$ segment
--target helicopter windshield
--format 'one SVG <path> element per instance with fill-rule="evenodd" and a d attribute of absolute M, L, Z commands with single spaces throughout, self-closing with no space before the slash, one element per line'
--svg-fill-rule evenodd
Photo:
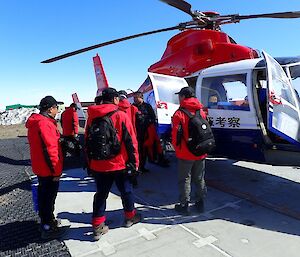
<path fill-rule="evenodd" d="M 247 91 L 246 80 L 247 74 L 235 74 L 226 76 L 212 77 L 204 78 L 202 83 L 201 92 L 201 100 L 204 106 L 213 109 L 239 110 L 250 111 Z"/>

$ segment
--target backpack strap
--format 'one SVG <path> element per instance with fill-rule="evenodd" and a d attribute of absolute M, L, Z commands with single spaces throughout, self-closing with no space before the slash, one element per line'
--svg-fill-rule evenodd
<path fill-rule="evenodd" d="M 195 115 L 192 115 L 187 109 L 180 107 L 179 110 L 186 114 L 189 118 L 191 118 L 196 116 L 200 117 L 198 116 L 202 117 L 200 111 L 200 109 L 196 110 Z"/>
<path fill-rule="evenodd" d="M 179 110 L 186 114 L 189 118 L 191 118 L 195 116 L 191 114 L 187 109 L 180 107 Z"/>
<path fill-rule="evenodd" d="M 89 128 L 90 129 L 95 122 L 102 119 L 106 120 L 109 124 L 110 123 L 113 128 L 114 128 L 113 124 L 110 118 L 113 114 L 119 111 L 118 109 L 115 110 L 110 112 L 105 115 L 100 117 L 96 117 L 92 120 L 91 125 Z"/>
<path fill-rule="evenodd" d="M 119 111 L 119 109 L 117 109 L 113 111 L 106 114 L 104 117 L 110 117 L 115 113 Z"/>
<path fill-rule="evenodd" d="M 116 134 L 117 134 L 117 132 L 116 128 L 115 128 L 113 123 L 110 117 L 115 113 L 119 111 L 118 107 L 117 109 L 111 112 L 110 112 L 104 116 L 101 118 L 103 118 L 108 122 L 110 123 L 111 127 Z M 123 138 L 121 138 L 120 143 L 121 144 L 123 140 Z"/>

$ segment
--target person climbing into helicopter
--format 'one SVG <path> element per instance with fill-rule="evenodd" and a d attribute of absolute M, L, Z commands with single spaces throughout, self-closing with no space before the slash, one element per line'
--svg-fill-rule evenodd
<path fill-rule="evenodd" d="M 149 170 L 145 168 L 145 164 L 148 156 L 149 162 L 154 162 L 163 167 L 169 167 L 169 161 L 165 158 L 161 144 L 158 136 L 156 130 L 156 116 L 154 111 L 151 105 L 145 102 L 143 98 L 143 93 L 138 91 L 134 95 L 134 105 L 137 107 L 141 114 L 141 118 L 137 122 L 136 127 L 137 125 L 137 136 L 139 145 L 140 167 L 140 172 L 149 172 Z"/>

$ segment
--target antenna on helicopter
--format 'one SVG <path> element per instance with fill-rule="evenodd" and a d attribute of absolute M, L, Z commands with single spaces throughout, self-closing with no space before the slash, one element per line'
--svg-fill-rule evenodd
<path fill-rule="evenodd" d="M 132 35 L 116 39 L 91 46 L 74 51 L 51 58 L 43 61 L 40 63 L 49 63 L 57 61 L 66 58 L 101 47 L 144 36 L 168 31 L 177 30 L 199 29 L 220 30 L 220 26 L 231 23 L 237 23 L 242 20 L 258 18 L 281 18 L 285 19 L 290 18 L 300 18 L 300 11 L 291 12 L 269 13 L 264 14 L 242 15 L 237 14 L 225 15 L 221 15 L 215 12 L 208 12 L 192 11 L 189 3 L 183 0 L 159 0 L 191 16 L 193 20 L 188 22 L 184 22 L 172 27 L 165 28 L 146 32 Z"/>

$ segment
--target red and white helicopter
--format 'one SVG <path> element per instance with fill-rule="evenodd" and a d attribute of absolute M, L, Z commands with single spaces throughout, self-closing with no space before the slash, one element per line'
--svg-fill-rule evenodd
<path fill-rule="evenodd" d="M 273 58 L 265 52 L 261 53 L 249 47 L 239 45 L 228 35 L 219 28 L 224 24 L 235 23 L 248 19 L 261 18 L 300 18 L 300 12 L 290 12 L 244 15 L 221 15 L 215 12 L 206 12 L 192 11 L 190 3 L 180 0 L 160 0 L 192 16 L 192 20 L 172 27 L 137 34 L 113 40 L 74 51 L 44 61 L 41 63 L 49 63 L 94 49 L 127 40 L 160 32 L 175 30 L 182 31 L 170 39 L 160 61 L 150 66 L 148 70 L 148 77 L 139 89 L 144 95 L 144 99 L 153 106 L 157 113 L 159 135 L 164 136 L 169 135 L 172 115 L 178 107 L 178 99 L 174 93 L 179 91 L 182 87 L 189 86 L 195 88 L 197 96 L 207 111 L 217 143 L 216 156 L 221 156 L 239 160 L 246 160 L 272 164 L 291 165 L 300 165 L 300 105 L 298 93 L 294 89 L 300 86 L 300 58 Z"/>

